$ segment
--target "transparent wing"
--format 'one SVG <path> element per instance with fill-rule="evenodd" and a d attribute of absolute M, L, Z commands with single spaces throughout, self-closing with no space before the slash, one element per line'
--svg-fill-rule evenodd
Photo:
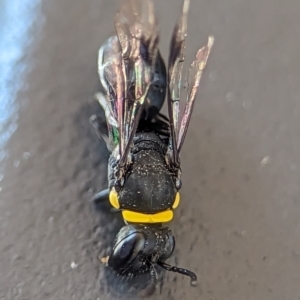
<path fill-rule="evenodd" d="M 113 36 L 108 39 L 104 45 L 100 48 L 98 58 L 98 71 L 101 83 L 106 93 L 104 96 L 100 95 L 97 97 L 100 104 L 104 108 L 107 123 L 108 131 L 111 140 L 114 145 L 113 149 L 121 142 L 119 133 L 121 121 L 120 105 L 125 97 L 125 78 L 122 69 L 122 61 L 121 48 L 117 37 Z"/>
<path fill-rule="evenodd" d="M 126 165 L 129 151 L 132 145 L 133 138 L 136 131 L 145 102 L 150 85 L 152 81 L 154 64 L 156 60 L 158 41 L 158 36 L 153 2 L 149 0 L 126 0 L 120 10 L 115 19 L 115 25 L 121 48 L 122 62 L 122 72 L 125 79 L 124 83 L 125 97 L 118 99 L 118 106 L 120 110 L 121 117 L 119 119 L 119 124 L 121 139 L 123 142 L 120 146 L 120 160 L 119 164 L 121 168 Z"/>
<path fill-rule="evenodd" d="M 190 2 L 189 0 L 184 0 L 182 14 L 174 29 L 170 44 L 170 48 L 168 72 L 169 77 L 168 102 L 168 110 L 170 121 L 170 130 L 171 134 L 168 155 L 170 160 L 174 165 L 175 167 L 179 167 L 179 153 L 183 144 L 185 136 L 187 131 L 193 108 L 194 101 L 196 96 L 197 89 L 199 85 L 202 73 L 207 61 L 213 42 L 213 38 L 210 36 L 208 45 L 198 51 L 195 61 L 192 63 L 187 81 L 188 93 L 187 99 L 182 117 L 180 115 L 181 90 L 182 88 L 182 71 L 185 58 L 184 54 L 185 46 L 185 42 L 187 34 L 187 19 Z"/>
<path fill-rule="evenodd" d="M 207 63 L 208 58 L 212 47 L 214 42 L 214 38 L 210 36 L 208 39 L 208 44 L 202 48 L 198 50 L 197 55 L 196 53 L 196 58 L 193 62 L 188 72 L 187 83 L 187 100 L 185 106 L 184 112 L 182 117 L 181 122 L 177 143 L 177 151 L 180 152 L 187 132 L 190 121 L 195 99 L 202 75 Z"/>
<path fill-rule="evenodd" d="M 169 148 L 170 146 L 171 151 L 169 152 L 171 156 L 171 161 L 174 163 L 178 163 L 179 157 L 178 159 L 177 142 L 180 111 L 181 86 L 182 82 L 182 73 L 183 65 L 185 58 L 184 54 L 185 46 L 185 41 L 187 34 L 187 17 L 189 8 L 190 0 L 185 0 L 183 5 L 183 9 L 182 14 L 180 18 L 173 31 L 173 34 L 171 39 L 168 66 L 169 79 L 168 100 L 168 109 L 170 121 L 170 129 L 171 135 Z"/>
<path fill-rule="evenodd" d="M 117 36 L 111 37 L 101 48 L 99 52 L 98 70 L 101 82 L 106 93 L 106 97 L 100 97 L 99 102 L 105 111 L 109 133 L 115 142 L 115 146 L 119 145 L 119 151 L 120 157 L 119 161 L 120 177 L 122 177 L 122 172 L 129 161 L 129 152 L 132 145 L 133 138 L 139 123 L 142 112 L 145 105 L 147 94 L 153 79 L 154 68 L 158 50 L 158 36 L 153 4 L 151 0 L 125 0 L 115 18 L 115 27 L 117 32 Z"/>

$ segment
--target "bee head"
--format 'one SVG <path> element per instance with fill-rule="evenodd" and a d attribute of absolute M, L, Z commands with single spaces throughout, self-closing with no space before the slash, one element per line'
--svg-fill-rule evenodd
<path fill-rule="evenodd" d="M 114 245 L 108 260 L 108 265 L 117 272 L 122 275 L 128 275 L 130 274 L 135 275 L 148 272 L 158 261 L 164 261 L 172 255 L 175 247 L 175 239 L 170 229 L 160 226 L 154 226 L 136 225 L 133 224 L 122 227 L 117 236 Z"/>

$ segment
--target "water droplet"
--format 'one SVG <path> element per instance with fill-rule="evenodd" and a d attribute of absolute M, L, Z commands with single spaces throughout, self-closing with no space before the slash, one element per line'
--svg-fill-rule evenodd
<path fill-rule="evenodd" d="M 79 265 L 74 262 L 71 263 L 71 268 L 74 269 L 76 269 L 78 266 Z"/>
<path fill-rule="evenodd" d="M 0 187 L 0 193 L 2 191 L 2 187 Z"/>
<path fill-rule="evenodd" d="M 249 109 L 251 107 L 252 103 L 251 102 L 247 100 L 248 101 L 245 101 L 243 102 L 243 106 L 245 109 Z"/>
<path fill-rule="evenodd" d="M 20 162 L 21 161 L 17 160 L 16 161 L 15 160 L 13 164 L 15 168 L 18 168 L 20 164 Z"/>
<path fill-rule="evenodd" d="M 27 160 L 28 159 L 29 159 L 31 155 L 30 152 L 24 152 L 23 154 L 23 158 Z"/>
<path fill-rule="evenodd" d="M 0 182 L 4 179 L 4 175 L 0 173 Z"/>
<path fill-rule="evenodd" d="M 226 95 L 226 99 L 229 103 L 230 102 L 235 100 L 235 94 L 232 92 L 228 92 Z"/>
<path fill-rule="evenodd" d="M 271 161 L 271 160 L 270 156 L 266 156 L 262 159 L 261 164 L 263 166 L 264 166 L 270 163 Z"/>

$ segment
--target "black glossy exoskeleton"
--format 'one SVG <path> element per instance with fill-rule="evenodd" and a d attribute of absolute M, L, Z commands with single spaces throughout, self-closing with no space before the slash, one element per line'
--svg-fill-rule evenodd
<path fill-rule="evenodd" d="M 193 285 L 198 279 L 194 273 L 185 269 L 170 266 L 164 262 L 173 254 L 175 246 L 174 233 L 165 225 L 173 219 L 173 211 L 180 202 L 181 174 L 179 154 L 183 144 L 189 123 L 198 86 L 213 43 L 213 38 L 209 37 L 208 44 L 197 52 L 195 60 L 191 65 L 186 83 L 186 102 L 183 114 L 180 116 L 181 73 L 183 64 L 189 2 L 185 0 L 181 17 L 173 32 L 168 63 L 168 72 L 158 49 L 158 36 L 153 5 L 151 0 L 126 0 L 116 17 L 115 22 L 117 35 L 109 38 L 99 50 L 98 70 L 104 93 L 97 94 L 98 100 L 105 112 L 107 128 L 103 129 L 97 116 L 91 116 L 91 122 L 98 132 L 104 139 L 111 154 L 108 165 L 109 188 L 94 196 L 96 202 L 109 199 L 111 205 L 122 213 L 125 225 L 118 234 L 108 260 L 107 264 L 119 274 L 126 276 L 149 272 L 153 283 L 155 285 L 157 274 L 154 266 L 158 265 L 168 270 L 190 276 Z M 167 94 L 168 118 L 160 113 Z"/>

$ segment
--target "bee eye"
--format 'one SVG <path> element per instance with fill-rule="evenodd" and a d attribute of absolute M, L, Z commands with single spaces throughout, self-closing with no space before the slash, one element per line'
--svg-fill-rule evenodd
<path fill-rule="evenodd" d="M 136 247 L 136 241 L 133 239 L 131 238 L 127 238 L 129 239 L 124 240 L 116 250 L 117 251 L 120 258 L 121 259 L 129 259 L 133 256 L 137 249 L 135 249 Z"/>
<path fill-rule="evenodd" d="M 138 232 L 134 232 L 129 235 L 117 243 L 113 250 L 108 263 L 110 265 L 114 268 L 117 269 L 126 267 L 126 265 L 130 264 L 137 256 L 139 252 L 143 250 L 145 245 L 145 238 L 143 234 Z"/>

